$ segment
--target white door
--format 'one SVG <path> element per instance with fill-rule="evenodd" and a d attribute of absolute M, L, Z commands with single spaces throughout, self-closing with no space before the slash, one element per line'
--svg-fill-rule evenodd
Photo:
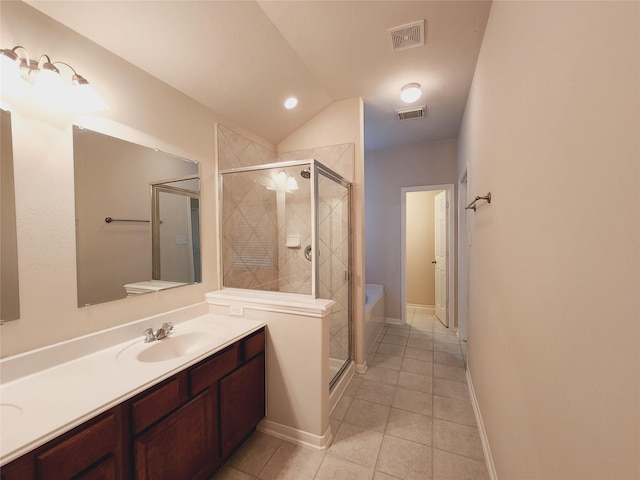
<path fill-rule="evenodd" d="M 438 193 L 435 197 L 435 214 L 434 218 L 435 222 L 434 228 L 435 236 L 435 316 L 447 327 L 449 327 L 447 309 L 448 299 L 447 284 L 447 263 L 448 259 L 447 244 L 447 200 L 446 191 Z"/>

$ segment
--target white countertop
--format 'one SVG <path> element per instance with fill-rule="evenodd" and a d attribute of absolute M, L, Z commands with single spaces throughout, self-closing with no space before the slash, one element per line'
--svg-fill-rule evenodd
<path fill-rule="evenodd" d="M 24 374 L 3 374 L 3 383 L 0 387 L 0 466 L 5 464 L 126 400 L 264 326 L 263 322 L 238 317 L 207 314 L 179 323 L 174 323 L 174 331 L 167 339 L 145 344 L 142 332 L 149 325 L 140 323 L 139 336 L 114 345 L 103 345 L 93 353 L 87 354 L 53 365 L 50 362 L 33 369 L 33 359 L 26 354 L 19 359 L 9 359 L 12 371 L 20 370 L 19 362 L 31 363 Z M 161 347 L 175 347 L 174 358 L 158 361 L 140 361 L 137 355 L 163 342 L 172 342 Z M 65 349 L 76 348 L 74 341 L 66 342 Z M 95 338 L 100 332 L 90 338 L 93 345 L 101 345 Z M 38 363 L 47 357 L 38 351 Z M 155 330 L 161 326 L 153 324 Z"/>

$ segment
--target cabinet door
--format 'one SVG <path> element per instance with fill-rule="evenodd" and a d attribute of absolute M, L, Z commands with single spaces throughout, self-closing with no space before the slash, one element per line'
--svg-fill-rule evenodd
<path fill-rule="evenodd" d="M 117 478 L 116 469 L 116 463 L 114 458 L 115 457 L 111 456 L 100 463 L 96 466 L 91 469 L 87 472 L 80 476 L 75 478 L 74 480 L 114 480 Z"/>
<path fill-rule="evenodd" d="M 189 480 L 206 479 L 220 463 L 216 434 L 218 427 L 214 413 L 217 409 L 217 392 L 207 390 L 136 439 L 134 443 L 135 471 L 137 480 Z"/>
<path fill-rule="evenodd" d="M 265 413 L 265 358 L 263 352 L 243 366 L 220 381 L 221 423 L 222 457 L 227 458 L 254 429 Z"/>

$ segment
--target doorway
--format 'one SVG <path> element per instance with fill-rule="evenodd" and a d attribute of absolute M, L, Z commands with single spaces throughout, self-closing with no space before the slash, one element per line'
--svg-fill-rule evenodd
<path fill-rule="evenodd" d="M 402 188 L 401 204 L 401 261 L 402 273 L 401 286 L 403 302 L 402 309 L 402 322 L 407 323 L 407 306 L 421 309 L 434 314 L 445 327 L 452 327 L 455 314 L 453 258 L 455 250 L 454 245 L 453 199 L 454 185 L 449 184 Z"/>

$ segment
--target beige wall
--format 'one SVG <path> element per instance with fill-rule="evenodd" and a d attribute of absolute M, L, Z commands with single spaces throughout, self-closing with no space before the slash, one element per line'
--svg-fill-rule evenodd
<path fill-rule="evenodd" d="M 382 150 L 367 152 L 365 173 L 366 197 L 365 217 L 366 235 L 367 283 L 383 284 L 385 292 L 386 317 L 401 319 L 402 315 L 401 268 L 401 188 L 406 187 L 451 184 L 457 184 L 456 161 L 457 154 L 456 139 L 440 141 Z"/>
<path fill-rule="evenodd" d="M 67 62 L 85 76 L 112 108 L 98 115 L 79 119 L 62 110 L 48 111 L 21 101 L 12 102 L 12 113 L 15 186 L 16 196 L 19 278 L 21 319 L 3 324 L 0 335 L 1 356 L 7 356 L 204 300 L 203 294 L 218 287 L 216 253 L 214 160 L 215 154 L 214 121 L 226 121 L 204 107 L 21 2 L 2 2 L 0 41 L 4 49 L 23 44 L 32 55 L 48 54 L 53 59 Z M 201 162 L 202 192 L 201 196 L 203 283 L 159 293 L 121 300 L 79 309 L 76 302 L 76 271 L 72 123 L 79 120 L 95 130 Z"/>
<path fill-rule="evenodd" d="M 640 4 L 636 2 L 494 2 L 486 31 L 460 135 L 460 167 L 468 166 L 469 196 L 492 192 L 492 204 L 468 214 L 472 245 L 469 252 L 469 369 L 499 479 L 597 480 L 627 480 L 640 478 L 640 226 L 639 218 L 640 194 L 640 95 Z"/>
<path fill-rule="evenodd" d="M 406 276 L 406 301 L 410 304 L 430 306 L 435 306 L 435 265 L 431 263 L 435 258 L 434 215 L 434 199 L 438 191 L 424 191 L 420 192 L 406 192 L 406 204 L 405 208 L 406 222 L 406 238 L 405 242 L 406 264 L 405 268 Z"/>

